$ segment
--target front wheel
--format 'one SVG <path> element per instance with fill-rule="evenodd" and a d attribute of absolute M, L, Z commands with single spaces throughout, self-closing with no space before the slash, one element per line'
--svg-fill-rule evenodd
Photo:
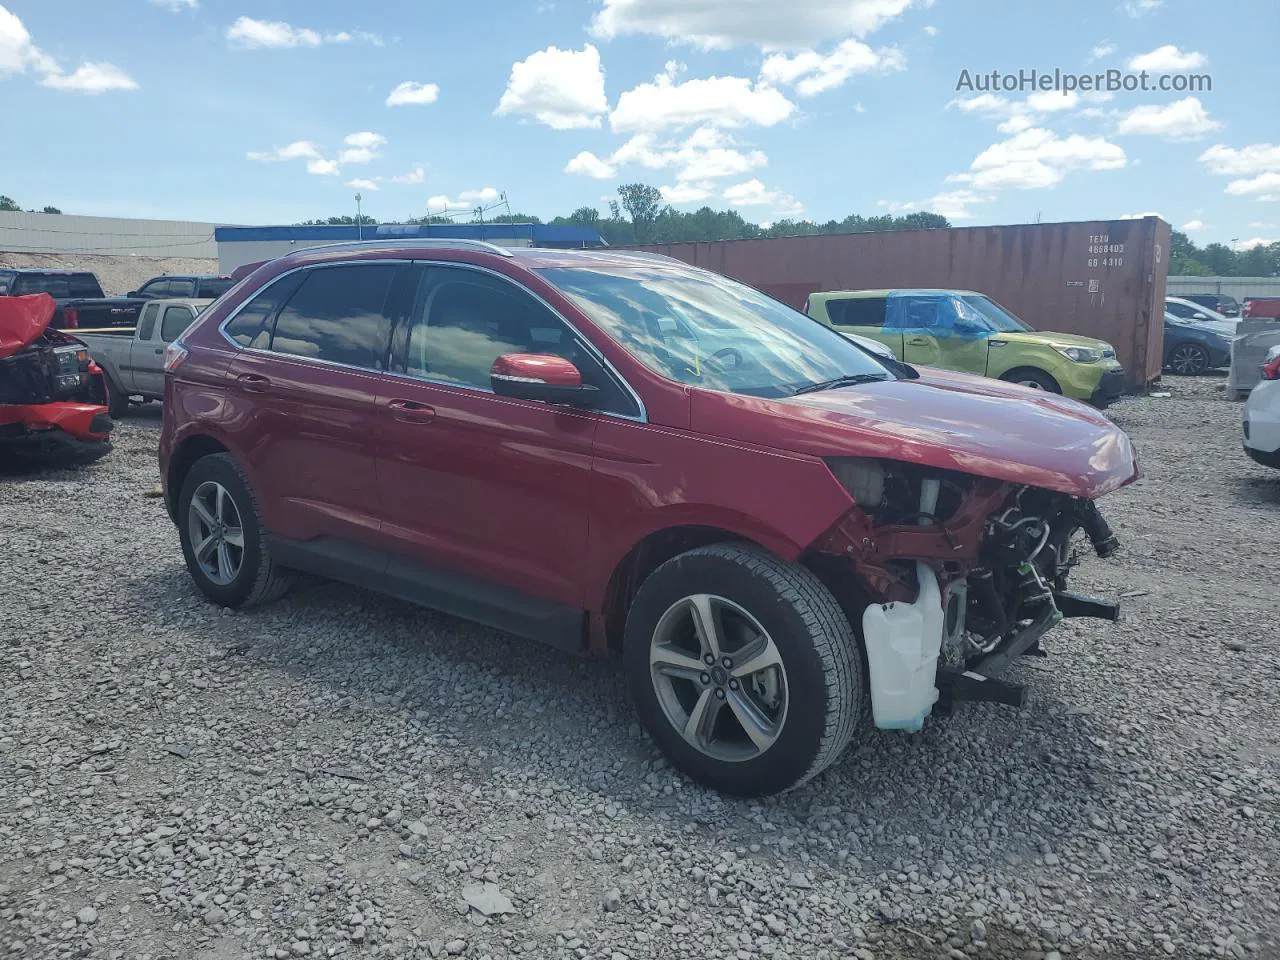
<path fill-rule="evenodd" d="M 120 419 L 129 411 L 129 396 L 110 374 L 106 374 L 106 397 L 109 416 L 113 419 Z"/>
<path fill-rule="evenodd" d="M 624 643 L 625 671 L 640 721 L 673 765 L 704 786 L 732 795 L 760 796 L 781 792 L 805 783 L 835 761 L 849 743 L 864 715 L 865 680 L 855 635 L 834 596 L 811 572 L 750 545 L 724 543 L 691 550 L 658 567 L 642 584 L 628 614 Z"/>
<path fill-rule="evenodd" d="M 1053 377 L 1044 371 L 1029 367 L 1011 370 L 1002 375 L 1000 379 L 1027 387 L 1057 394 L 1061 394 L 1061 387 Z"/>
<path fill-rule="evenodd" d="M 1167 365 L 1173 373 L 1183 376 L 1194 376 L 1202 374 L 1209 367 L 1210 359 L 1206 350 L 1200 345 L 1193 343 L 1184 343 L 1174 346 L 1168 353 Z"/>
<path fill-rule="evenodd" d="M 287 576 L 273 563 L 255 499 L 242 472 L 228 453 L 202 457 L 191 467 L 182 485 L 177 504 L 176 515 L 182 548 L 189 572 L 197 587 L 210 599 L 223 606 L 237 608 L 273 599 L 281 595 L 288 586 Z"/>

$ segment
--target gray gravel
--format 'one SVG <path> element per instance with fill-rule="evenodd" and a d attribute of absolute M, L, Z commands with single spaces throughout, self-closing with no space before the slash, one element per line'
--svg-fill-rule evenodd
<path fill-rule="evenodd" d="M 94 468 L 0 480 L 0 548 L 5 559 L 0 618 L 0 954 L 24 957 L 278 957 L 819 958 L 1280 956 L 1280 681 L 1276 617 L 1280 474 L 1252 465 L 1239 451 L 1239 409 L 1207 379 L 1171 382 L 1172 398 L 1127 400 L 1112 412 L 1138 444 L 1147 478 L 1105 502 L 1126 549 L 1115 562 L 1086 561 L 1074 585 L 1104 595 L 1127 594 L 1127 620 L 1115 626 L 1069 621 L 1049 639 L 1050 658 L 1018 666 L 1034 697 L 1026 710 L 971 705 L 917 736 L 883 734 L 799 792 L 768 802 L 736 802 L 703 791 L 671 772 L 636 727 L 616 665 L 585 662 L 358 590 L 315 582 L 251 614 L 222 611 L 196 597 L 154 487 L 158 410 L 145 408 L 120 425 L 118 450 Z"/>

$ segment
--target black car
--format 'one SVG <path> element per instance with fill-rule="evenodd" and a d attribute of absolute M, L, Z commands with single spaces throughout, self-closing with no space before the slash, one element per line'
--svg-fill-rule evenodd
<path fill-rule="evenodd" d="M 145 299 L 178 298 L 216 299 L 232 287 L 234 282 L 230 277 L 209 275 L 164 275 L 147 281 L 138 289 L 129 293 L 128 297 Z"/>
<path fill-rule="evenodd" d="M 1240 316 L 1241 312 L 1240 304 L 1232 297 L 1220 294 L 1207 294 L 1198 293 L 1183 295 L 1182 299 L 1188 300 L 1209 308 L 1227 317 L 1236 318 Z"/>
<path fill-rule="evenodd" d="M 138 299 L 106 297 L 98 280 L 92 272 L 57 269 L 29 268 L 0 268 L 0 296 L 21 296 L 46 292 L 56 300 L 56 309 L 50 329 L 134 327 L 144 301 Z"/>
<path fill-rule="evenodd" d="M 1219 327 L 1228 326 L 1221 321 L 1198 321 L 1182 318 L 1166 312 L 1164 316 L 1164 349 L 1163 366 L 1174 374 L 1188 376 L 1200 375 L 1211 369 L 1223 367 L 1230 363 L 1232 336 Z"/>

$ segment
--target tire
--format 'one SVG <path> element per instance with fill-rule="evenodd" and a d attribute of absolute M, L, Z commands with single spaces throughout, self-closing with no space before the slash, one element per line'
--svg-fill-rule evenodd
<path fill-rule="evenodd" d="M 1203 374 L 1210 366 L 1210 357 L 1207 350 L 1200 345 L 1192 342 L 1177 343 L 1167 350 L 1165 366 L 1173 373 L 1180 376 L 1195 376 Z"/>
<path fill-rule="evenodd" d="M 1062 390 L 1057 381 L 1049 374 L 1036 368 L 1024 367 L 1008 371 L 999 378 L 1004 381 L 1015 383 L 1052 393 L 1061 394 Z"/>
<path fill-rule="evenodd" d="M 813 573 L 748 544 L 720 543 L 692 550 L 662 564 L 642 584 L 628 612 L 623 651 L 626 678 L 640 721 L 674 767 L 702 785 L 727 794 L 754 797 L 790 790 L 813 778 L 840 756 L 865 718 L 866 680 L 855 634 L 834 596 Z M 745 654 L 736 667 L 704 663 L 706 643 L 699 643 L 693 618 L 699 604 L 710 604 L 721 655 Z M 682 733 L 705 701 L 707 717 L 716 712 L 702 747 Z M 757 736 L 748 735 L 743 715 L 769 721 L 753 725 Z M 776 664 L 751 673 L 733 673 L 776 658 Z"/>
<path fill-rule="evenodd" d="M 211 600 L 225 607 L 239 608 L 276 599 L 288 589 L 291 578 L 274 564 L 270 555 L 257 502 L 240 468 L 228 454 L 212 454 L 197 460 L 188 471 L 178 498 L 176 514 L 182 549 L 189 572 L 197 587 Z M 197 558 L 194 538 L 213 528 L 204 520 L 197 522 L 193 501 L 199 497 L 207 515 L 218 519 L 216 507 L 218 487 L 224 492 L 221 519 L 230 531 L 235 529 L 234 520 L 239 519 L 239 547 L 229 535 L 223 543 L 229 563 L 223 566 L 220 547 L 215 546 L 212 554 Z"/>
<path fill-rule="evenodd" d="M 109 416 L 113 419 L 120 419 L 129 411 L 129 395 L 118 384 L 114 377 L 104 370 L 107 386 L 107 403 Z"/>

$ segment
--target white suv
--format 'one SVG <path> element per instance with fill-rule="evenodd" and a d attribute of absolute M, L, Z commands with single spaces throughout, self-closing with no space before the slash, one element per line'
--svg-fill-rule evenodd
<path fill-rule="evenodd" d="M 1256 461 L 1267 466 L 1280 468 L 1280 344 L 1268 351 L 1262 374 L 1263 378 L 1252 390 L 1245 405 L 1243 423 L 1244 451 Z"/>

